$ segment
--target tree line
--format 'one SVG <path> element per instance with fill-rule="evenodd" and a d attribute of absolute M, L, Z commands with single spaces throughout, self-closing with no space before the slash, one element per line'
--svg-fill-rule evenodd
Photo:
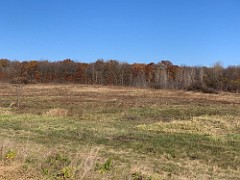
<path fill-rule="evenodd" d="M 74 62 L 73 60 L 69 59 L 53 62 L 47 61 L 26 61 L 22 62 L 18 61 L 11 61 L 7 59 L 0 59 L 0 81 L 5 82 L 20 83 L 66 83 L 95 84 L 106 85 L 127 86 L 150 87 L 160 89 L 179 89 L 192 90 L 206 92 L 214 92 L 221 91 L 240 92 L 240 66 L 230 66 L 225 68 L 219 63 L 217 63 L 211 67 L 195 66 L 180 66 L 174 65 L 170 60 L 163 60 L 158 63 L 148 63 L 150 64 L 136 63 L 132 64 L 120 62 L 116 60 L 111 60 L 105 61 L 100 59 L 95 62 L 91 63 Z"/>

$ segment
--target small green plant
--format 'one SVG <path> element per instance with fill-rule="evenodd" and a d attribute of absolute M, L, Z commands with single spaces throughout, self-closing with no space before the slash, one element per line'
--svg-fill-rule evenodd
<path fill-rule="evenodd" d="M 152 179 L 151 175 L 150 177 L 145 175 L 140 172 L 136 172 L 132 174 L 132 179 L 135 180 L 152 180 Z"/>
<path fill-rule="evenodd" d="M 73 174 L 72 169 L 71 167 L 64 167 L 61 171 L 61 173 L 64 178 L 68 178 L 72 177 Z"/>
<path fill-rule="evenodd" d="M 23 164 L 21 167 L 21 171 L 24 173 L 26 173 L 28 171 L 29 167 L 27 164 Z"/>
<path fill-rule="evenodd" d="M 66 178 L 71 177 L 72 173 L 72 171 L 69 165 L 71 162 L 68 157 L 60 154 L 56 154 L 54 155 L 50 155 L 42 165 L 42 173 L 45 175 L 50 176 L 54 176 L 61 177 L 59 176 Z"/>
<path fill-rule="evenodd" d="M 10 150 L 5 154 L 5 159 L 10 160 L 14 159 L 15 157 L 16 159 L 17 153 L 17 152 Z"/>
<path fill-rule="evenodd" d="M 109 158 L 102 164 L 98 162 L 97 161 L 95 170 L 99 171 L 101 173 L 106 173 L 104 172 L 108 171 L 112 169 L 112 158 Z"/>
<path fill-rule="evenodd" d="M 42 172 L 44 175 L 48 175 L 49 174 L 49 170 L 46 168 L 42 168 Z"/>

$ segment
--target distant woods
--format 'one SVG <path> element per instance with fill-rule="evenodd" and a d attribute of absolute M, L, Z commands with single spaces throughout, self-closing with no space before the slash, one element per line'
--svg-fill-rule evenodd
<path fill-rule="evenodd" d="M 132 64 L 124 63 L 114 60 L 105 61 L 103 60 L 98 60 L 93 63 L 87 63 L 75 62 L 69 59 L 55 62 L 43 61 L 26 61 L 22 62 L 16 61 L 12 61 L 5 59 L 0 59 L 0 81 L 4 82 L 21 83 L 27 84 L 28 83 L 66 83 L 95 84 L 106 85 L 127 86 L 150 87 L 160 89 L 181 89 L 208 92 L 226 91 L 235 92 L 240 92 L 240 66 L 230 66 L 226 68 L 217 63 L 212 67 L 200 67 L 178 66 L 169 61 L 162 61 L 158 63 L 142 64 L 138 63 Z"/>

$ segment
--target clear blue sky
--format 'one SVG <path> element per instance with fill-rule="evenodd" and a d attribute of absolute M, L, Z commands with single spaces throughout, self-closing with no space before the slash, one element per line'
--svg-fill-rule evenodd
<path fill-rule="evenodd" d="M 240 0 L 0 0 L 0 58 L 7 58 L 11 60 L 62 60 L 66 58 L 70 58 L 76 61 L 88 62 L 92 62 L 100 58 L 107 60 L 114 59 L 129 63 L 138 62 L 144 63 L 157 62 L 167 59 L 178 65 L 204 65 L 209 66 L 219 61 L 226 65 L 240 65 Z"/>

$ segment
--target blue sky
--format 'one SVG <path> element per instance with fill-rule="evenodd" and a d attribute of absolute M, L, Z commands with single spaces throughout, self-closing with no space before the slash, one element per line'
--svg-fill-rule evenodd
<path fill-rule="evenodd" d="M 115 59 L 124 62 L 134 63 L 135 62 L 143 63 L 158 62 L 161 60 L 171 60 L 174 64 L 183 65 L 203 65 L 210 66 L 219 61 L 226 65 L 240 65 L 240 0 L 1 0 L 0 3 L 1 12 L 0 17 L 0 58 L 6 58 L 12 60 L 62 60 L 66 58 L 70 58 L 76 61 L 87 62 L 92 62 L 102 58 L 106 60 Z"/>

